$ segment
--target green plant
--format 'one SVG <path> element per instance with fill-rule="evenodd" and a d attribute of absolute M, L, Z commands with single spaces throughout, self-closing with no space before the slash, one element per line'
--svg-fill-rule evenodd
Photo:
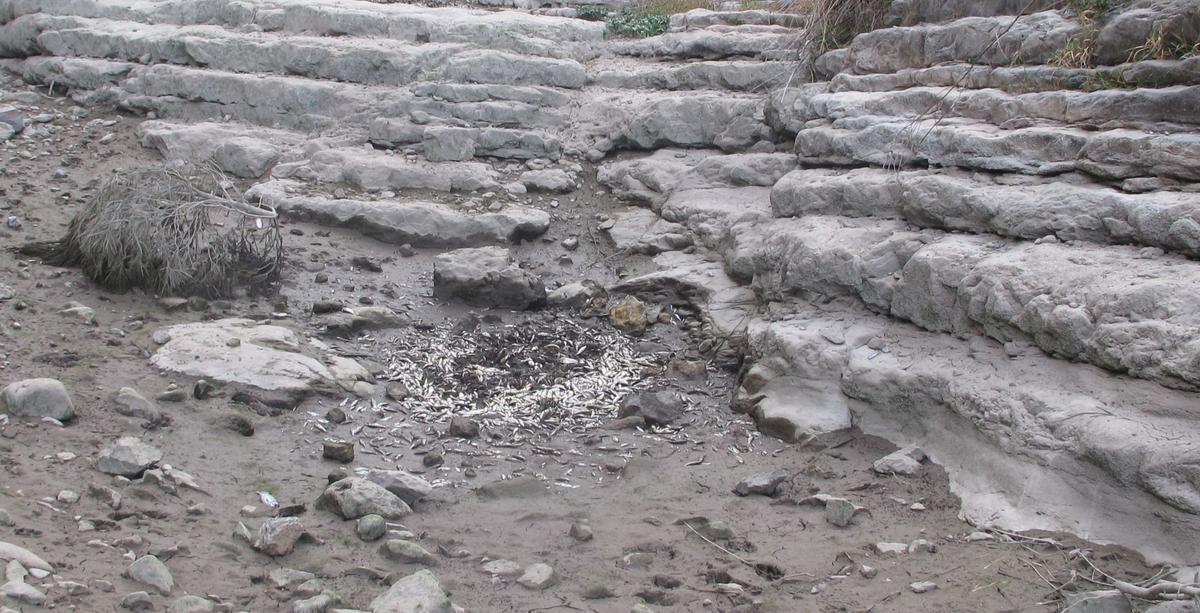
<path fill-rule="evenodd" d="M 603 5 L 582 5 L 577 8 L 577 18 L 590 21 L 604 21 L 609 14 L 609 8 Z"/>
<path fill-rule="evenodd" d="M 639 7 L 623 8 L 617 12 L 608 14 L 605 18 L 605 23 L 608 31 L 615 35 L 628 37 L 643 38 L 657 35 L 666 32 L 669 26 L 669 16 L 647 12 Z"/>

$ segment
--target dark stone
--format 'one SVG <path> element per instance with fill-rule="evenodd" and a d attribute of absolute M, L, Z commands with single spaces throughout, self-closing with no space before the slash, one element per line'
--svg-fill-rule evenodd
<path fill-rule="evenodd" d="M 335 301 L 318 301 L 313 303 L 311 312 L 318 315 L 339 312 L 343 309 L 342 303 Z"/>
<path fill-rule="evenodd" d="M 480 428 L 478 424 L 472 420 L 461 416 L 452 417 L 447 431 L 450 436 L 468 439 L 476 438 L 480 432 Z"/>
<path fill-rule="evenodd" d="M 422 461 L 423 465 L 431 468 L 439 466 L 444 463 L 444 456 L 441 450 L 434 449 L 423 456 Z"/>
<path fill-rule="evenodd" d="M 348 463 L 353 461 L 355 456 L 354 441 L 339 441 L 325 441 L 323 447 L 323 457 L 340 463 Z"/>
<path fill-rule="evenodd" d="M 635 392 L 626 396 L 618 413 L 618 417 L 642 416 L 649 425 L 663 425 L 671 423 L 683 413 L 685 407 L 683 401 L 675 394 L 666 390 L 662 390 L 655 392 Z"/>

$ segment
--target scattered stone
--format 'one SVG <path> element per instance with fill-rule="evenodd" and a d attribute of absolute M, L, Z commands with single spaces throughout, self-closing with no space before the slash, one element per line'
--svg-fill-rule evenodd
<path fill-rule="evenodd" d="M 480 570 L 485 573 L 493 576 L 509 578 L 515 577 L 523 573 L 523 568 L 515 562 L 504 559 L 498 559 L 486 562 L 481 565 Z"/>
<path fill-rule="evenodd" d="M 155 397 L 156 400 L 166 402 L 184 402 L 187 398 L 187 394 L 186 390 L 172 384 L 166 390 Z"/>
<path fill-rule="evenodd" d="M 5 570 L 5 583 L 0 586 L 0 594 L 14 600 L 36 606 L 40 606 L 46 602 L 47 598 L 43 592 L 26 583 L 25 578 L 30 574 L 18 560 L 9 560 Z"/>
<path fill-rule="evenodd" d="M 385 393 L 388 399 L 395 401 L 401 401 L 407 399 L 409 395 L 409 391 L 404 384 L 396 382 L 391 382 L 386 385 L 385 389 Z"/>
<path fill-rule="evenodd" d="M 422 458 L 422 464 L 429 468 L 435 468 L 442 465 L 444 462 L 444 455 L 441 449 L 432 449 L 425 454 Z"/>
<path fill-rule="evenodd" d="M 270 571 L 268 575 L 268 580 L 274 588 L 279 589 L 291 590 L 308 581 L 315 579 L 314 573 L 287 568 L 278 568 Z"/>
<path fill-rule="evenodd" d="M 139 558 L 132 563 L 126 571 L 126 575 L 133 581 L 152 587 L 161 594 L 168 595 L 173 588 L 174 584 L 173 578 L 167 566 L 160 561 L 158 557 L 151 555 L 147 555 Z"/>
<path fill-rule="evenodd" d="M 734 532 L 724 521 L 718 520 L 713 520 L 702 516 L 698 516 L 677 520 L 675 524 L 689 527 L 710 540 L 726 540 L 734 537 Z"/>
<path fill-rule="evenodd" d="M 572 524 L 569 531 L 570 536 L 576 540 L 582 542 L 586 542 L 591 541 L 594 537 L 593 530 L 589 524 L 584 521 L 580 521 Z"/>
<path fill-rule="evenodd" d="M 361 540 L 369 542 L 378 540 L 383 537 L 387 530 L 387 525 L 386 521 L 381 515 L 369 514 L 358 519 L 356 525 L 356 533 Z"/>
<path fill-rule="evenodd" d="M 146 443 L 135 437 L 122 437 L 113 444 L 103 450 L 96 463 L 96 469 L 107 474 L 117 475 L 131 478 L 135 478 L 142 474 L 145 470 L 157 464 L 162 458 L 162 452 L 155 447 Z"/>
<path fill-rule="evenodd" d="M 640 416 L 649 424 L 653 426 L 659 426 L 671 423 L 683 413 L 685 406 L 683 400 L 673 392 L 666 389 L 654 392 L 646 391 L 631 393 L 624 398 L 618 413 L 619 418 L 634 416 Z"/>
<path fill-rule="evenodd" d="M 990 541 L 994 540 L 994 536 L 988 533 L 980 531 L 976 531 L 969 534 L 965 539 L 969 542 L 977 542 Z"/>
<path fill-rule="evenodd" d="M 381 264 L 372 258 L 364 256 L 357 256 L 351 259 L 351 266 L 371 272 L 379 273 L 383 271 Z"/>
<path fill-rule="evenodd" d="M 569 173 L 558 169 L 550 169 L 548 170 L 533 170 L 522 173 L 519 178 L 520 182 L 525 186 L 528 191 L 552 193 L 567 193 L 575 190 L 575 184 Z"/>
<path fill-rule="evenodd" d="M 878 569 L 874 567 L 867 565 L 860 565 L 859 572 L 861 576 L 867 579 L 871 579 L 875 577 L 878 573 Z"/>
<path fill-rule="evenodd" d="M 430 494 L 433 488 L 425 479 L 407 472 L 398 470 L 389 470 L 371 469 L 366 473 L 365 478 L 392 493 L 409 505 L 413 505 Z"/>
<path fill-rule="evenodd" d="M 907 550 L 909 554 L 921 552 L 936 553 L 937 549 L 936 545 L 925 539 L 916 539 L 908 545 Z"/>
<path fill-rule="evenodd" d="M 115 398 L 117 406 L 117 412 L 123 415 L 140 418 L 150 422 L 160 422 L 161 414 L 154 404 L 133 388 L 123 387 L 118 392 Z"/>
<path fill-rule="evenodd" d="M 342 424 L 347 422 L 347 417 L 344 411 L 340 408 L 334 407 L 325 413 L 325 419 L 332 424 Z"/>
<path fill-rule="evenodd" d="M 534 563 L 525 569 L 522 575 L 517 579 L 517 583 L 525 588 L 535 590 L 543 590 L 553 584 L 557 578 L 552 567 L 543 563 Z"/>
<path fill-rule="evenodd" d="M 80 303 L 73 301 L 67 303 L 58 313 L 62 315 L 80 320 L 87 324 L 91 325 L 96 323 L 96 315 L 95 310 Z M 13 221 L 16 217 L 9 217 L 9 227 L 13 227 Z M 19 219 L 17 228 L 19 228 Z"/>
<path fill-rule="evenodd" d="M 74 417 L 75 411 L 73 403 L 64 385 L 59 380 L 48 378 L 36 378 L 15 382 L 6 386 L 0 394 L 0 413 L 6 413 L 20 417 L 41 418 L 48 417 L 61 421 L 67 421 Z"/>
<path fill-rule="evenodd" d="M 292 552 L 297 542 L 308 533 L 300 520 L 294 517 L 281 517 L 266 520 L 261 524 L 255 540 L 252 545 L 256 550 L 273 557 L 283 556 Z"/>
<path fill-rule="evenodd" d="M 355 444 L 353 441 L 331 440 L 325 440 L 323 446 L 323 458 L 332 460 L 344 464 L 352 462 L 355 456 Z"/>
<path fill-rule="evenodd" d="M 216 422 L 222 428 L 236 433 L 244 437 L 254 436 L 255 428 L 252 422 L 247 418 L 239 414 L 233 413 L 226 413 L 217 417 Z"/>
<path fill-rule="evenodd" d="M 904 543 L 879 542 L 874 544 L 873 547 L 876 553 L 881 556 L 896 556 L 908 553 L 909 545 Z"/>
<path fill-rule="evenodd" d="M 139 591 L 126 594 L 119 603 L 122 608 L 137 612 L 151 611 L 154 607 L 153 601 L 148 593 L 144 591 Z"/>
<path fill-rule="evenodd" d="M 848 499 L 837 497 L 826 497 L 825 504 L 826 518 L 828 522 L 838 527 L 848 527 L 856 514 L 865 508 L 851 503 Z"/>
<path fill-rule="evenodd" d="M 767 473 L 762 473 L 745 478 L 736 484 L 732 492 L 739 496 L 758 495 L 772 497 L 777 493 L 779 486 L 790 477 L 786 471 L 775 471 Z"/>
<path fill-rule="evenodd" d="M 875 461 L 872 468 L 877 473 L 883 475 L 899 475 L 910 476 L 916 473 L 920 468 L 920 463 L 925 457 L 924 452 L 918 448 L 910 446 L 901 449 Z"/>
<path fill-rule="evenodd" d="M 292 613 L 324 613 L 339 605 L 342 601 L 341 597 L 334 592 L 327 591 L 308 599 L 293 602 Z"/>
<path fill-rule="evenodd" d="M 914 593 L 920 594 L 929 592 L 937 589 L 938 587 L 936 583 L 925 581 L 911 583 L 909 586 L 910 590 Z"/>
<path fill-rule="evenodd" d="M 401 539 L 388 539 L 380 546 L 380 553 L 389 560 L 420 564 L 428 566 L 436 566 L 438 562 L 432 554 L 416 543 Z"/>
<path fill-rule="evenodd" d="M 411 513 L 412 509 L 400 498 L 383 487 L 365 479 L 349 477 L 330 484 L 317 501 L 317 506 L 331 511 L 346 519 L 356 519 L 371 514 L 379 515 L 387 519 L 398 519 Z"/>
<path fill-rule="evenodd" d="M 610 320 L 613 326 L 629 334 L 640 335 L 644 333 L 649 323 L 647 316 L 647 306 L 634 296 L 627 296 L 622 299 L 609 310 Z"/>
<path fill-rule="evenodd" d="M 588 279 L 583 281 L 570 283 L 551 291 L 547 295 L 547 306 L 559 307 L 582 308 L 589 305 L 593 300 L 605 295 L 605 290 L 595 282 Z"/>
<path fill-rule="evenodd" d="M 435 576 L 429 570 L 422 570 L 397 581 L 384 593 L 373 600 L 369 607 L 372 613 L 452 613 L 454 609 L 449 599 Z"/>
<path fill-rule="evenodd" d="M 168 610 L 168 613 L 213 613 L 217 610 L 215 603 L 202 597 L 193 595 L 186 595 L 175 600 Z"/>
<path fill-rule="evenodd" d="M 449 436 L 467 439 L 472 439 L 477 437 L 480 433 L 480 428 L 478 423 L 468 418 L 456 415 L 451 418 L 447 432 Z"/>

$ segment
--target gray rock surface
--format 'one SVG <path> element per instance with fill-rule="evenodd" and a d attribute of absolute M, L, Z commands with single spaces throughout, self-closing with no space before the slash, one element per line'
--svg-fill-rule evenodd
<path fill-rule="evenodd" d="M 451 613 L 453 608 L 449 599 L 435 576 L 429 570 L 423 570 L 397 580 L 386 591 L 371 602 L 370 609 L 372 613 Z"/>
<path fill-rule="evenodd" d="M 413 505 L 431 494 L 433 489 L 427 480 L 419 476 L 400 470 L 371 469 L 364 474 L 366 479 L 384 488 L 408 504 Z"/>
<path fill-rule="evenodd" d="M 155 555 L 145 555 L 135 560 L 127 569 L 125 574 L 133 581 L 153 588 L 162 595 L 169 595 L 174 586 L 174 580 L 170 571 Z"/>
<path fill-rule="evenodd" d="M 65 387 L 59 380 L 47 378 L 37 378 L 18 381 L 7 385 L 0 394 L 0 411 L 14 416 L 34 418 L 49 417 L 62 421 L 70 420 L 75 414 L 75 408 L 70 396 Z"/>
<path fill-rule="evenodd" d="M 434 263 L 434 295 L 444 300 L 456 299 L 478 306 L 525 309 L 538 305 L 545 302 L 545 287 L 538 276 L 521 268 L 513 261 L 511 253 L 506 249 L 495 247 L 483 247 L 470 249 L 460 249 L 436 256 Z"/>
<path fill-rule="evenodd" d="M 96 462 L 96 469 L 107 474 L 123 476 L 133 478 L 139 476 L 142 472 L 160 462 L 162 458 L 162 452 L 157 448 L 135 437 L 122 437 L 101 451 Z"/>
<path fill-rule="evenodd" d="M 338 199 L 304 195 L 303 185 L 291 180 L 277 180 L 257 184 L 247 191 L 247 196 L 272 206 L 281 212 L 301 219 L 356 229 L 366 235 L 386 242 L 423 247 L 465 247 L 533 239 L 545 233 L 550 223 L 549 215 L 543 211 L 517 205 L 509 205 L 497 212 L 467 213 L 439 203 L 415 201 Z"/>
<path fill-rule="evenodd" d="M 397 496 L 381 486 L 361 478 L 349 477 L 330 484 L 318 499 L 317 506 L 335 513 L 344 519 L 357 519 L 367 515 L 378 515 L 388 519 L 397 519 L 412 513 L 412 508 Z"/>

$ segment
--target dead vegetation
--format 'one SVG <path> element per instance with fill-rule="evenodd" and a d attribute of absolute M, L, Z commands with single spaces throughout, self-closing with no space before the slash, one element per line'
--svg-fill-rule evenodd
<path fill-rule="evenodd" d="M 23 254 L 41 257 L 52 265 L 80 267 L 87 276 L 105 288 L 121 291 L 136 287 L 162 295 L 193 295 L 213 298 L 230 296 L 238 286 L 260 290 L 278 277 L 282 256 L 282 243 L 273 209 L 247 204 L 226 176 L 213 167 L 161 167 L 125 170 L 107 180 L 72 219 L 65 237 L 55 242 L 28 244 L 17 249 Z"/>
<path fill-rule="evenodd" d="M 848 46 L 856 35 L 883 27 L 886 16 L 891 4 L 891 0 L 812 0 L 808 2 L 790 3 L 788 10 L 800 16 L 802 20 L 799 30 L 800 57 L 815 58 L 826 52 Z"/>

